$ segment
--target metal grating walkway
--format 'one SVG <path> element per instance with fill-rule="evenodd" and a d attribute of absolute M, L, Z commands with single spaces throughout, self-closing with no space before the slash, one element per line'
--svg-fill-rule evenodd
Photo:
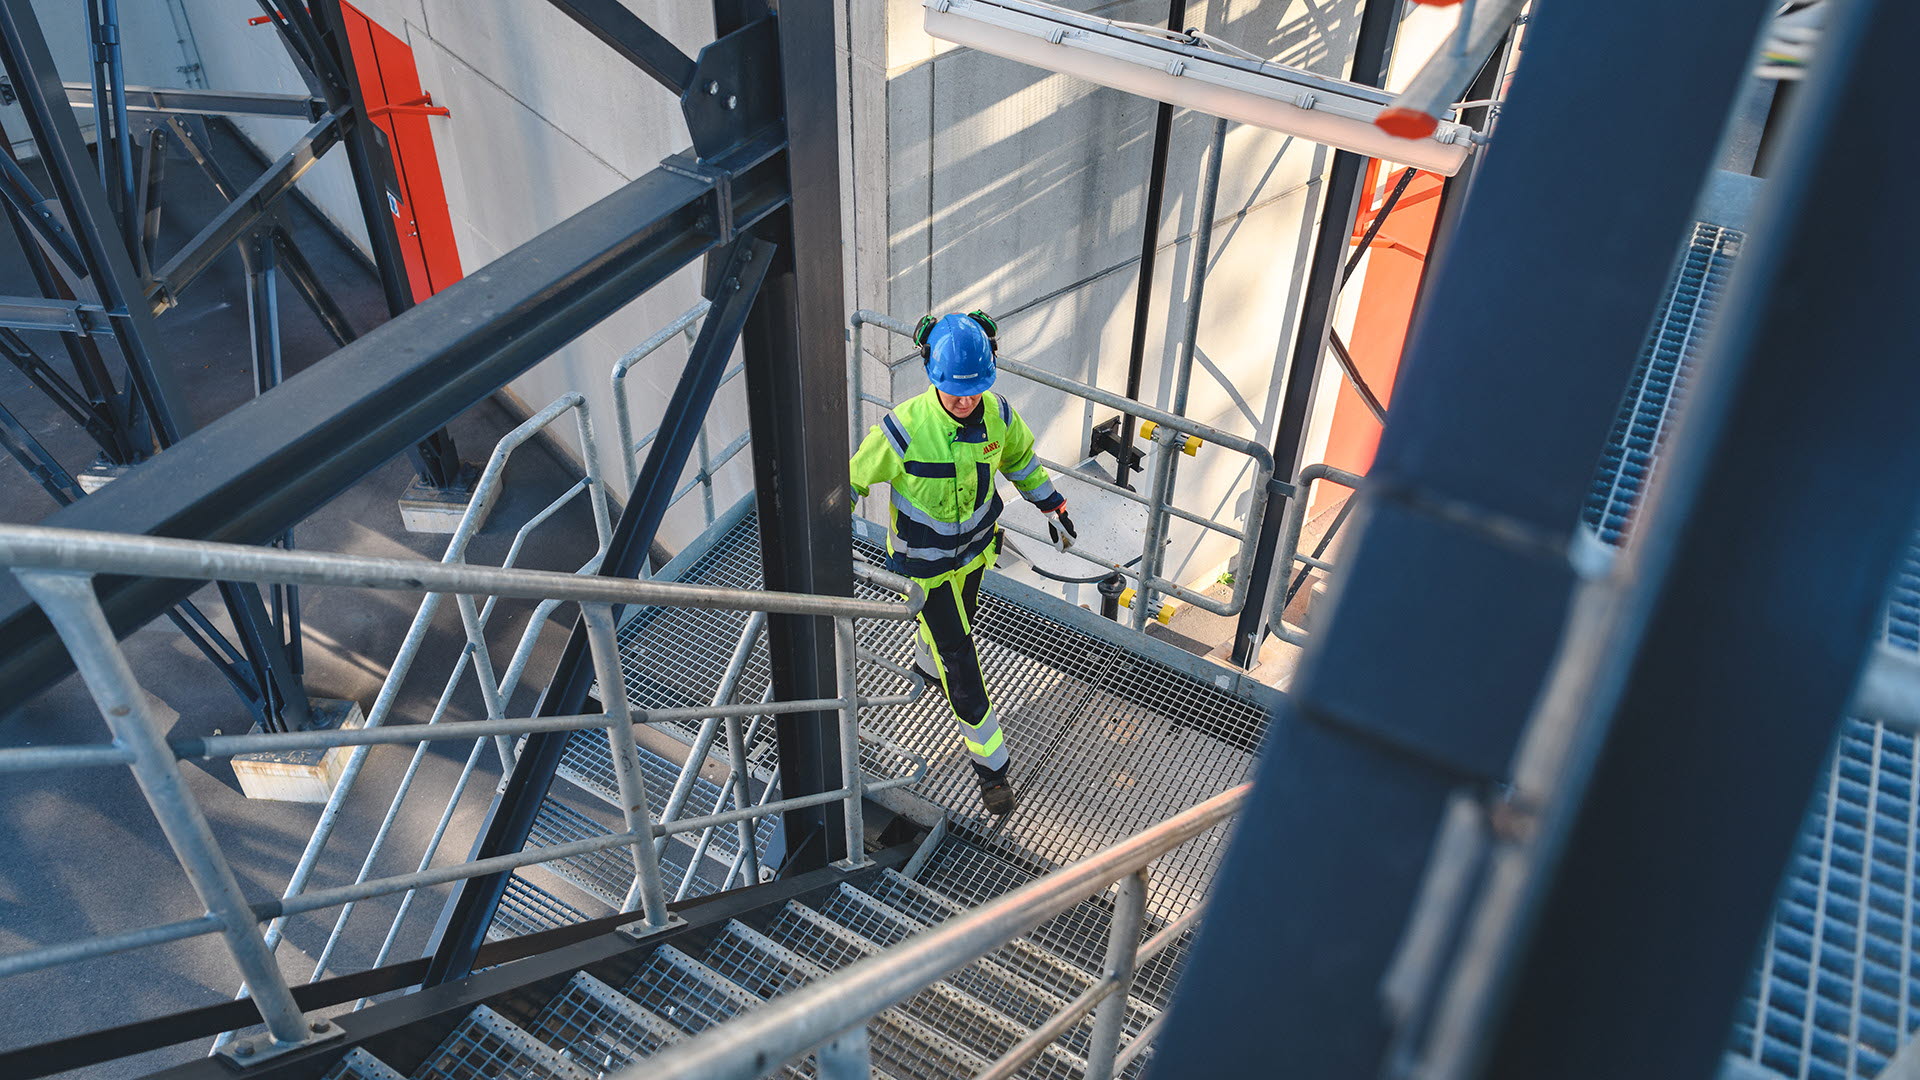
<path fill-rule="evenodd" d="M 1005 595 L 1014 588 L 990 578 L 984 592 L 976 637 L 994 701 L 1012 750 L 1012 777 L 1022 796 L 1022 808 L 1002 822 L 985 813 L 945 701 L 933 691 L 911 706 L 872 710 L 862 720 L 875 734 L 929 761 L 929 778 L 911 790 L 948 812 L 952 834 L 1029 872 L 1041 872 L 1090 856 L 1247 778 L 1267 717 L 1266 709 L 1165 663 L 1132 653 L 1049 617 Z M 1226 832 L 1223 828 L 1194 841 L 1156 865 L 1149 913 L 1164 921 L 1196 906 L 1225 848 Z M 758 523 L 747 513 L 728 529 L 679 580 L 760 588 Z M 702 663 L 722 668 L 743 621 L 733 617 L 711 627 L 653 626 L 658 637 L 640 641 L 637 618 L 622 631 L 636 639 L 635 655 L 661 654 L 662 665 L 691 665 L 658 643 L 697 633 L 729 644 L 692 649 Z M 864 647 L 900 663 L 910 662 L 913 630 L 908 624 L 871 624 L 860 628 Z M 856 554 L 878 565 L 885 553 L 872 543 L 857 540 Z M 710 695 L 714 676 L 687 670 L 687 674 Z M 764 659 L 757 653 L 748 676 L 764 679 Z"/>
<path fill-rule="evenodd" d="M 1865 1080 L 1876 1076 L 1920 1023 L 1920 968 L 1916 968 L 1916 909 L 1920 909 L 1920 805 L 1915 783 L 1920 774 L 1920 744 L 1877 723 L 1846 718 L 1834 750 L 1826 782 L 1809 809 L 1752 982 L 1735 1019 L 1729 1054 L 1794 1080 Z M 1623 545 L 1630 537 L 1634 512 L 1652 479 L 1672 419 L 1684 404 L 1685 388 L 1745 235 L 1735 230 L 1698 222 L 1622 405 L 1586 507 L 1585 520 L 1608 544 Z M 1895 646 L 1920 650 L 1920 539 L 1916 537 L 1888 600 L 1884 638 Z"/>

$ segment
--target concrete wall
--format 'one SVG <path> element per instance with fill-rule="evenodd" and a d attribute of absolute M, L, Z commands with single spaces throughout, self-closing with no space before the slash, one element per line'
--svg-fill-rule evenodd
<path fill-rule="evenodd" d="M 676 99 L 546 3 L 455 0 L 360 0 L 361 11 L 412 46 L 423 86 L 453 115 L 431 121 L 462 262 L 468 274 L 636 178 L 690 143 Z M 699 299 L 697 265 L 669 280 L 511 384 L 510 393 L 534 410 L 572 389 L 586 394 L 596 421 L 601 464 L 621 496 L 626 488 L 615 444 L 609 370 L 618 357 Z M 212 86 L 302 93 L 298 74 L 271 29 L 245 26 L 259 8 L 249 0 L 185 0 Z M 678 338 L 631 371 L 627 380 L 636 436 L 656 426 L 687 354 Z M 302 190 L 342 227 L 364 243 L 364 232 L 344 153 L 329 154 L 302 182 Z M 712 39 L 710 5 L 679 0 L 628 0 L 633 10 L 690 54 Z M 746 428 L 745 395 L 738 379 L 716 400 L 709 423 L 716 449 Z M 705 527 L 698 494 L 687 497 L 663 527 L 661 540 L 676 549 Z M 270 155 L 282 151 L 305 127 L 297 122 L 249 122 L 247 133 Z M 744 453 L 721 473 L 716 497 L 723 508 L 751 489 L 751 464 Z M 462 447 L 463 456 L 484 459 L 491 447 Z M 571 424 L 556 429 L 573 445 Z"/>
<path fill-rule="evenodd" d="M 1125 388 L 1155 108 L 1151 101 L 933 40 L 922 31 L 919 0 L 847 0 L 853 24 L 873 27 L 850 41 L 851 139 L 869 166 L 852 173 L 857 299 L 910 320 L 923 312 L 983 307 L 1001 317 L 1007 353 L 1121 393 Z M 1298 271 L 1309 249 L 1328 150 L 1272 132 L 1236 126 L 1228 134 L 1188 415 L 1265 443 L 1280 394 L 1274 371 L 1291 344 L 1299 302 Z M 1200 179 L 1214 118 L 1182 111 L 1175 115 L 1140 398 L 1164 406 L 1169 400 L 1190 278 Z M 1249 50 L 1328 75 L 1344 75 L 1359 17 L 1357 0 L 1212 0 L 1188 5 L 1188 22 Z M 1252 471 L 1246 459 L 1209 447 L 1181 464 L 1176 492 L 1178 504 L 1239 528 L 1245 524 Z M 1039 435 L 1043 452 L 1058 460 L 1079 461 L 1092 427 L 1113 413 L 1009 377 L 1003 386 Z M 1226 567 L 1235 544 L 1198 527 L 1175 523 L 1168 573 L 1180 581 L 1209 581 Z M 1147 0 L 1068 5 L 1113 19 L 1160 23 L 1166 6 Z M 885 385 L 882 362 L 908 355 L 904 341 L 874 338 L 866 361 L 869 385 Z M 925 386 L 916 363 L 898 368 L 891 388 L 897 401 Z"/>

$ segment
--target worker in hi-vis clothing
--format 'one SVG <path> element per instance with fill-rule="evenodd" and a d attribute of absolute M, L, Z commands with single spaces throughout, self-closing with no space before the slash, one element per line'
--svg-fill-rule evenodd
<path fill-rule="evenodd" d="M 1066 545 L 1076 534 L 1060 495 L 1035 457 L 1034 435 L 1005 398 L 988 392 L 995 379 L 996 327 L 990 316 L 977 312 L 923 318 L 913 335 L 931 384 L 928 390 L 898 405 L 870 431 L 850 463 L 851 486 L 862 497 L 877 483 L 891 485 L 890 570 L 918 581 L 927 596 L 919 617 L 915 667 L 930 681 L 939 683 L 959 724 L 988 812 L 1001 816 L 1016 808 L 1016 795 L 1009 781 L 1009 752 L 988 692 L 972 636 L 982 578 L 998 556 L 1000 502 L 994 474 L 1004 474 L 1027 499 L 1048 516 L 1056 544 Z"/>

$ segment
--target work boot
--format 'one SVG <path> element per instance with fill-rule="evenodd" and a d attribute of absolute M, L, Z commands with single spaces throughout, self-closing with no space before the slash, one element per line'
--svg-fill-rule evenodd
<path fill-rule="evenodd" d="M 998 770 L 988 770 L 976 764 L 975 769 L 983 804 L 989 813 L 995 816 L 1004 816 L 1016 809 L 1018 802 L 1017 795 L 1008 778 L 1008 770 L 1004 767 Z"/>

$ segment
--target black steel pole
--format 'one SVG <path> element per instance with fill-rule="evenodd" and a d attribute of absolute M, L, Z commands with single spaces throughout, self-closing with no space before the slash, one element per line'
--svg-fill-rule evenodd
<path fill-rule="evenodd" d="M 788 0 L 776 9 L 792 203 L 789 210 L 768 221 L 764 232 L 781 244 L 781 258 L 770 274 L 743 338 L 764 576 L 767 589 L 852 596 L 851 507 L 845 422 L 848 391 L 842 256 L 832 11 L 826 0 Z M 774 615 L 767 623 L 774 695 L 778 698 L 832 697 L 837 693 L 831 621 Z M 838 721 L 828 712 L 783 716 L 777 724 L 782 796 L 795 797 L 840 786 Z M 782 874 L 800 873 L 848 856 L 839 803 L 789 812 L 783 817 L 788 855 Z M 715 0 L 716 32 L 724 36 L 766 13 L 766 5 L 749 0 Z"/>
<path fill-rule="evenodd" d="M 1141 251 L 1131 333 L 1125 396 L 1137 400 L 1142 382 L 1148 322 L 1150 318 L 1171 133 L 1173 105 L 1162 101 L 1157 108 L 1150 153 L 1147 194 L 1143 214 Z M 1129 414 L 1120 416 L 1120 434 L 1115 456 L 1115 482 L 1128 488 L 1136 436 L 1136 418 Z M 1185 29 L 1186 0 L 1170 0 L 1166 28 L 1176 33 Z M 1102 616 L 1113 620 L 1119 617 L 1118 595 L 1109 596 L 1102 592 Z"/>
<path fill-rule="evenodd" d="M 1355 218 L 1367 157 L 1341 149 L 1336 152 L 1324 188 L 1325 195 L 1306 281 L 1305 296 L 1286 373 L 1274 435 L 1275 489 L 1269 492 L 1251 567 L 1245 568 L 1248 585 L 1247 601 L 1237 621 L 1231 658 L 1237 666 L 1250 667 L 1266 634 L 1270 584 L 1276 573 L 1277 543 L 1290 499 L 1306 497 L 1290 485 L 1299 470 L 1341 283 L 1348 238 Z M 1398 0 L 1367 0 L 1362 12 L 1349 79 L 1373 87 L 1383 80 L 1398 28 Z M 1290 567 L 1280 565 L 1277 572 L 1284 575 Z"/>

